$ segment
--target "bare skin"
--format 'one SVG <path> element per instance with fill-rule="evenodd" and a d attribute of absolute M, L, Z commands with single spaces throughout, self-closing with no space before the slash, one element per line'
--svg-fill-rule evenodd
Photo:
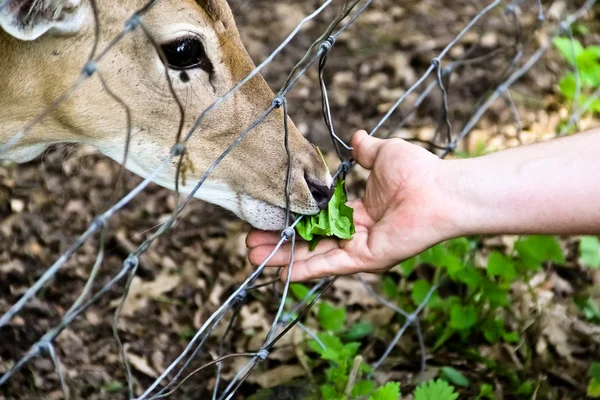
<path fill-rule="evenodd" d="M 600 234 L 600 159 L 597 154 L 600 144 L 600 131 L 596 130 L 569 137 L 466 160 L 441 160 L 420 147 L 399 139 L 383 140 L 369 137 L 363 130 L 353 136 L 354 160 L 371 171 L 364 198 L 348 202 L 355 210 L 356 236 L 350 241 L 327 240 L 320 243 L 314 252 L 309 252 L 306 242 L 297 243 L 292 280 L 299 281 L 334 275 L 346 275 L 361 272 L 380 273 L 440 242 L 456 237 L 479 234 L 558 234 L 571 235 Z M 273 232 L 252 231 L 247 238 L 251 263 L 259 264 L 267 257 L 281 237 Z M 287 245 L 270 260 L 269 266 L 285 266 L 289 261 L 291 247 Z"/>

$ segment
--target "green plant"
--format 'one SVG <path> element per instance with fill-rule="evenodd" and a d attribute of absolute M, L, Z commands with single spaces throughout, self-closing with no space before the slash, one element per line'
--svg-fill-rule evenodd
<path fill-rule="evenodd" d="M 590 378 L 590 381 L 588 385 L 587 392 L 588 396 L 594 398 L 600 398 L 600 362 L 593 362 L 589 370 L 588 374 Z"/>
<path fill-rule="evenodd" d="M 362 378 L 372 370 L 357 354 L 361 344 L 355 340 L 361 339 L 372 332 L 372 325 L 364 323 L 355 324 L 345 331 L 346 309 L 334 307 L 326 302 L 321 302 L 316 312 L 320 327 L 324 332 L 317 335 L 318 340 L 309 341 L 309 348 L 320 355 L 321 360 L 328 363 L 320 389 L 323 400 L 353 399 L 368 396 L 377 400 L 396 400 L 399 396 L 399 383 L 397 389 L 398 395 L 392 398 L 395 386 L 389 384 L 377 389 L 374 381 Z"/>
<path fill-rule="evenodd" d="M 570 72 L 565 74 L 559 82 L 559 91 L 567 100 L 574 101 L 579 96 L 577 105 L 581 106 L 589 102 L 589 110 L 596 113 L 600 112 L 600 99 L 591 97 L 593 91 L 600 87 L 600 46 L 589 46 L 585 47 L 577 40 L 564 37 L 559 37 L 554 39 L 555 46 L 566 62 L 575 68 L 576 72 Z"/>
<path fill-rule="evenodd" d="M 414 394 L 414 400 L 455 400 L 458 398 L 458 394 L 454 392 L 454 388 L 447 383 L 446 381 L 442 380 L 437 380 L 425 383 L 416 388 Z"/>
<path fill-rule="evenodd" d="M 484 364 L 498 376 L 508 380 L 513 395 L 525 398 L 534 392 L 535 383 L 511 369 L 481 356 L 463 344 L 483 340 L 491 344 L 502 342 L 511 344 L 518 343 L 527 351 L 527 343 L 522 342 L 520 332 L 510 329 L 506 319 L 510 316 L 510 287 L 516 280 L 527 281 L 549 263 L 563 264 L 565 259 L 560 243 L 553 236 L 524 236 L 514 242 L 514 250 L 509 254 L 491 250 L 484 258 L 479 254 L 480 242 L 478 238 L 461 238 L 442 243 L 402 263 L 395 274 L 389 274 L 382 279 L 382 289 L 386 297 L 410 313 L 426 301 L 426 306 L 421 315 L 428 329 L 427 335 L 433 342 L 433 350 L 447 345 Z M 379 387 L 370 377 L 371 367 L 364 362 L 360 353 L 362 339 L 373 333 L 374 327 L 370 323 L 358 322 L 348 327 L 346 310 L 322 301 L 313 309 L 320 328 L 316 340 L 309 341 L 309 348 L 320 357 L 312 361 L 318 370 L 324 369 L 324 374 L 318 375 L 321 395 L 324 400 L 376 399 L 399 399 L 400 384 L 389 384 Z M 472 392 L 471 382 L 464 373 L 450 366 L 440 368 L 437 381 L 425 382 L 414 391 L 414 400 L 441 399 L 456 399 L 455 386 Z M 489 385 L 478 386 L 479 399 L 494 399 L 494 388 Z M 290 288 L 295 297 L 302 299 L 308 295 L 310 289 L 300 284 L 295 284 Z M 443 281 L 447 282 L 442 290 L 430 290 Z M 585 240 L 582 245 L 585 250 L 594 245 Z M 587 249 L 581 257 L 591 261 Z M 398 315 L 399 322 L 404 323 L 403 317 Z M 424 280 L 428 272 L 432 277 Z"/>
<path fill-rule="evenodd" d="M 465 342 L 473 335 L 481 335 L 492 344 L 502 341 L 512 343 L 519 342 L 519 332 L 507 331 L 503 311 L 510 305 L 509 294 L 510 286 L 514 281 L 527 279 L 540 269 L 546 261 L 564 263 L 564 258 L 560 246 L 554 237 L 536 236 L 528 236 L 520 239 L 515 245 L 515 254 L 507 256 L 496 251 L 490 253 L 486 265 L 478 265 L 473 255 L 477 245 L 477 240 L 463 238 L 450 241 L 436 246 L 402 264 L 401 271 L 408 278 L 419 265 L 425 264 L 435 268 L 435 284 L 443 273 L 453 282 L 459 285 L 457 292 L 444 297 L 433 293 L 428 302 L 429 310 L 427 320 L 435 327 L 437 340 L 433 348 L 438 349 L 451 338 L 457 338 Z M 400 293 L 394 280 L 388 277 L 384 280 L 383 288 L 388 297 L 396 299 L 402 307 L 413 309 L 423 302 L 432 285 L 426 280 L 417 280 L 412 283 L 411 298 L 413 303 L 409 305 Z"/>
<path fill-rule="evenodd" d="M 580 250 L 580 263 L 585 266 L 594 269 L 600 268 L 600 241 L 598 237 L 592 236 L 585 236 L 580 239 L 579 252 Z"/>
<path fill-rule="evenodd" d="M 321 302 L 316 312 L 316 317 L 323 332 L 318 334 L 316 339 L 309 342 L 308 347 L 320 356 L 320 361 L 327 362 L 327 368 L 320 383 L 320 393 L 323 400 L 344 400 L 357 399 L 380 400 L 400 400 L 400 384 L 395 382 L 389 382 L 382 386 L 378 387 L 374 380 L 370 379 L 371 368 L 358 354 L 361 344 L 355 341 L 364 337 L 371 333 L 373 328 L 370 324 L 363 322 L 356 323 L 348 329 L 345 328 L 346 312 L 344 308 L 334 307 L 326 302 Z M 444 379 L 423 384 L 416 389 L 414 393 L 415 400 L 454 400 L 458 397 L 453 388 Z M 449 367 L 443 370 L 445 374 L 442 378 L 462 386 L 468 386 L 468 380 L 458 371 Z M 295 291 L 305 292 L 298 288 L 304 285 L 297 285 Z"/>

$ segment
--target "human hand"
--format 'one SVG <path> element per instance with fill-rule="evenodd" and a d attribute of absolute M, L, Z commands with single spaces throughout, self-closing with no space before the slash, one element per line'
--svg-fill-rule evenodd
<path fill-rule="evenodd" d="M 335 275 L 345 275 L 363 272 L 380 273 L 442 241 L 454 237 L 456 232 L 455 213 L 449 211 L 453 201 L 453 186 L 450 181 L 452 164 L 443 162 L 423 148 L 399 139 L 382 140 L 370 137 L 365 131 L 359 131 L 354 135 L 352 142 L 354 149 L 352 156 L 362 167 L 371 170 L 366 186 L 364 198 L 351 201 L 347 204 L 354 209 L 354 222 L 357 230 L 352 240 L 325 239 L 320 242 L 314 252 L 310 252 L 307 243 L 299 240 L 296 244 L 295 259 L 292 274 L 292 281 L 301 281 Z M 248 236 L 246 242 L 250 250 L 249 257 L 253 264 L 260 264 L 267 258 L 281 238 L 279 234 L 254 230 Z M 268 266 L 286 267 L 281 276 L 286 276 L 292 247 L 288 242 L 269 261 Z"/>

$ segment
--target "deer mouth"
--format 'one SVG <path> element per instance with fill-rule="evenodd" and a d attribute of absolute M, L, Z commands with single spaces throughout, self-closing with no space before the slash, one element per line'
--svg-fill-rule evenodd
<path fill-rule="evenodd" d="M 240 198 L 239 217 L 250 223 L 253 227 L 258 229 L 275 231 L 284 229 L 288 225 L 286 222 L 286 212 L 285 208 L 252 197 L 247 195 L 242 195 Z M 319 208 L 315 206 L 313 207 L 301 207 L 301 209 L 292 208 L 291 212 L 295 215 L 313 215 L 319 212 Z"/>

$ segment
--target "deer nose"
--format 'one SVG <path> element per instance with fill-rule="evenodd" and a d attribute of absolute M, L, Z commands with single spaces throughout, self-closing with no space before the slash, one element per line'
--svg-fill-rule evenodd
<path fill-rule="evenodd" d="M 329 202 L 333 195 L 334 191 L 334 185 L 327 186 L 321 183 L 316 182 L 309 179 L 306 179 L 310 193 L 316 202 L 319 209 L 322 210 L 326 208 Z"/>

